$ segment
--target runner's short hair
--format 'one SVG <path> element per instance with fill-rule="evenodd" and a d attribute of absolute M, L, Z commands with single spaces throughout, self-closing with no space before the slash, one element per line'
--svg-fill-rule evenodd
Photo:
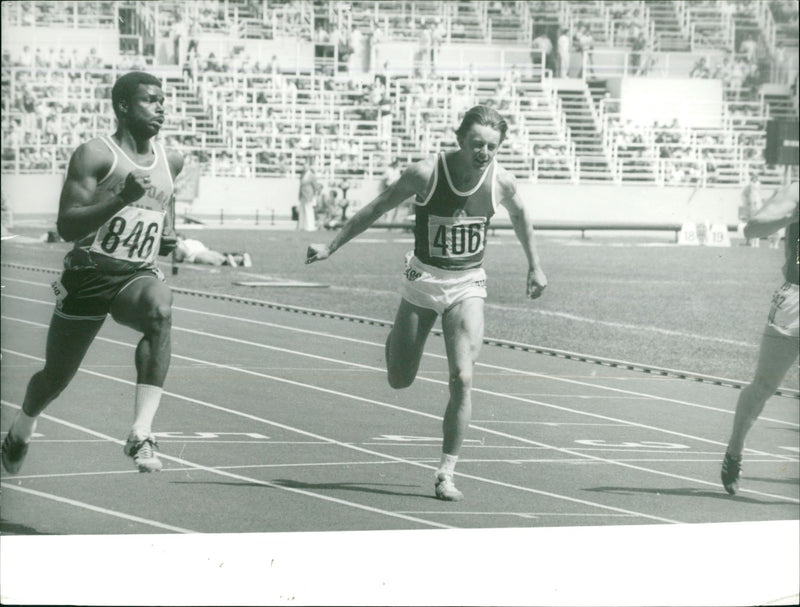
<path fill-rule="evenodd" d="M 481 105 L 477 105 L 468 110 L 465 114 L 458 129 L 455 131 L 458 138 L 462 139 L 473 125 L 477 124 L 495 129 L 500 133 L 500 143 L 502 143 L 506 136 L 508 128 L 508 123 L 497 111 L 487 106 Z"/>
<path fill-rule="evenodd" d="M 132 71 L 118 78 L 113 87 L 111 95 L 112 99 L 112 104 L 115 115 L 119 118 L 120 114 L 120 110 L 119 105 L 121 101 L 129 101 L 138 90 L 139 85 L 153 85 L 161 87 L 162 83 L 160 79 L 148 73 L 139 71 Z"/>

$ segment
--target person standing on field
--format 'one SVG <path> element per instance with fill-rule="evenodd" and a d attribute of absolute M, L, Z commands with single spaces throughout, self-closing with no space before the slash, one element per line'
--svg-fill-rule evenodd
<path fill-rule="evenodd" d="M 479 104 L 466 112 L 456 133 L 458 149 L 410 164 L 395 182 L 347 221 L 328 245 L 312 244 L 308 247 L 306 264 L 324 260 L 387 213 L 412 196 L 415 204 L 414 251 L 407 253 L 400 304 L 385 346 L 388 381 L 392 388 L 405 388 L 412 384 L 417 374 L 426 340 L 437 318 L 441 316 L 449 370 L 449 399 L 444 413 L 442 456 L 434 478 L 436 498 L 449 501 L 460 501 L 464 496 L 454 485 L 455 468 L 471 417 L 473 369 L 483 342 L 486 274 L 482 266 L 490 221 L 500 203 L 508 210 L 513 227 L 528 261 L 528 270 L 525 284 L 528 297 L 537 299 L 546 287 L 547 281 L 535 247 L 531 209 L 520 199 L 514 177 L 496 162 L 495 156 L 507 133 L 508 124 L 497 111 Z"/>

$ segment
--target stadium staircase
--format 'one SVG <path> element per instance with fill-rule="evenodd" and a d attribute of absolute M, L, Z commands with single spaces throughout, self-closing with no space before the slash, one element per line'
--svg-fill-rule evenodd
<path fill-rule="evenodd" d="M 207 148 L 223 147 L 223 140 L 214 122 L 214 118 L 206 109 L 203 103 L 194 92 L 190 84 L 182 77 L 170 77 L 166 78 L 168 89 L 175 92 L 177 106 L 181 107 L 187 117 L 193 118 L 198 137 L 203 139 Z"/>
<path fill-rule="evenodd" d="M 788 92 L 778 92 L 769 90 L 765 87 L 761 94 L 765 108 L 766 106 L 769 117 L 781 120 L 798 120 L 798 115 L 791 96 Z"/>
<path fill-rule="evenodd" d="M 485 13 L 488 7 L 488 3 L 476 3 L 469 0 L 457 0 L 453 15 L 453 22 L 451 35 L 452 41 L 487 41 L 487 18 Z"/>
<path fill-rule="evenodd" d="M 648 0 L 647 6 L 651 18 L 654 24 L 655 39 L 654 44 L 656 50 L 664 52 L 669 51 L 690 51 L 690 42 L 687 34 L 682 27 L 678 15 L 676 4 L 671 0 Z"/>
<path fill-rule="evenodd" d="M 588 87 L 578 89 L 572 88 L 559 88 L 557 92 L 562 104 L 571 138 L 575 145 L 575 152 L 579 165 L 579 177 L 582 182 L 611 181 L 612 175 L 608 160 L 604 151 L 602 135 L 597 120 L 591 93 Z"/>

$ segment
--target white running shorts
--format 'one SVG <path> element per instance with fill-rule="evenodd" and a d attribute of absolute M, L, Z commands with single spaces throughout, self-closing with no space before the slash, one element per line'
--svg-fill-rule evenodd
<path fill-rule="evenodd" d="M 425 308 L 434 310 L 441 315 L 457 303 L 467 298 L 478 297 L 485 299 L 487 295 L 485 270 L 481 267 L 464 270 L 446 270 L 424 264 L 409 251 L 405 258 L 404 282 L 400 289 L 401 296 L 410 303 Z"/>
<path fill-rule="evenodd" d="M 800 337 L 800 317 L 798 316 L 799 308 L 799 288 L 797 284 L 786 282 L 774 292 L 768 319 L 768 326 L 784 336 L 797 338 Z"/>

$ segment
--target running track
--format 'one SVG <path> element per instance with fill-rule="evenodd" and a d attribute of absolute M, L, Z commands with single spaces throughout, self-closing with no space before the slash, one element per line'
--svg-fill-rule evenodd
<path fill-rule="evenodd" d="M 2 531 L 7 555 L 11 537 L 44 535 L 105 536 L 191 534 L 271 534 L 277 539 L 287 532 L 406 531 L 396 545 L 442 537 L 418 531 L 472 529 L 466 544 L 487 531 L 507 529 L 517 539 L 548 528 L 583 539 L 599 532 L 606 547 L 657 532 L 674 539 L 690 531 L 731 528 L 720 523 L 758 523 L 733 527 L 769 544 L 782 566 L 796 573 L 780 577 L 767 596 L 759 583 L 753 602 L 797 596 L 797 526 L 800 489 L 798 458 L 798 401 L 790 396 L 773 396 L 749 438 L 741 493 L 730 498 L 719 485 L 718 472 L 738 393 L 737 389 L 485 345 L 476 371 L 473 422 L 458 465 L 457 482 L 467 499 L 455 504 L 433 499 L 433 472 L 438 462 L 447 377 L 442 339 L 432 335 L 416 383 L 409 389 L 393 392 L 386 383 L 382 364 L 386 327 L 176 292 L 174 314 L 172 366 L 155 426 L 166 470 L 149 476 L 136 473 L 121 451 L 132 413 L 134 332 L 107 321 L 70 388 L 44 414 L 21 475 L 2 478 Z M 56 274 L 9 266 L 3 267 L 2 322 L 2 433 L 22 402 L 27 379 L 41 366 L 47 325 L 54 306 L 49 284 Z M 444 602 L 486 604 L 476 592 Z M 288 534 L 292 545 L 320 534 Z M 682 559 L 692 559 L 694 552 L 683 537 Z M 494 541 L 508 541 L 504 531 L 493 531 Z M 626 603 L 619 588 L 613 602 Z M 285 592 L 273 600 L 294 601 Z M 394 588 L 393 602 L 405 602 Z M 784 546 L 785 526 L 793 530 Z"/>

